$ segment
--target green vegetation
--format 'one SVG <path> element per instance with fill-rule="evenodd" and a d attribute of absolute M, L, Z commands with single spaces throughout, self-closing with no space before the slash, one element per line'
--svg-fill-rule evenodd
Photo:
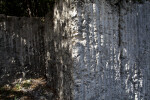
<path fill-rule="evenodd" d="M 18 83 L 15 85 L 15 89 L 19 91 L 21 88 L 21 84 Z"/>
<path fill-rule="evenodd" d="M 32 85 L 31 82 L 32 81 L 25 81 L 22 86 L 24 88 L 28 88 Z"/>
<path fill-rule="evenodd" d="M 2 86 L 0 86 L 0 100 L 21 100 L 19 99 L 24 100 L 33 100 L 32 98 L 36 97 L 37 95 L 34 94 L 41 94 L 38 96 L 44 95 L 42 96 L 46 96 L 48 94 L 46 93 L 51 93 L 51 91 L 47 85 L 46 86 L 46 82 L 44 78 L 33 79 L 29 78 L 31 79 L 20 80 L 22 81 L 19 80 L 21 79 L 15 80 L 16 81 L 9 84 L 5 84 Z"/>

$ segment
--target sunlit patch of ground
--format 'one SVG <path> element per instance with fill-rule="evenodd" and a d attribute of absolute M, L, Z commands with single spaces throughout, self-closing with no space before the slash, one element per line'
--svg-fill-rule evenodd
<path fill-rule="evenodd" d="M 54 94 L 52 90 L 46 85 L 46 82 L 44 78 L 40 78 L 36 79 L 28 79 L 24 80 L 20 79 L 17 80 L 11 84 L 7 84 L 1 87 L 0 88 L 0 100 L 49 100 Z"/>

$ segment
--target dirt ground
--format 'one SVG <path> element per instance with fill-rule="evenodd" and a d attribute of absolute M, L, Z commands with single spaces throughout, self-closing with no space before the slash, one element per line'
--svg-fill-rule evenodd
<path fill-rule="evenodd" d="M 25 80 L 19 79 L 14 82 L 10 84 L 5 84 L 5 85 L 0 87 L 0 100 L 54 100 L 54 98 L 58 100 L 58 98 L 56 98 L 56 94 L 57 95 L 55 90 L 47 85 L 46 82 L 47 81 L 43 78 L 40 78 L 36 79 L 23 79 Z"/>

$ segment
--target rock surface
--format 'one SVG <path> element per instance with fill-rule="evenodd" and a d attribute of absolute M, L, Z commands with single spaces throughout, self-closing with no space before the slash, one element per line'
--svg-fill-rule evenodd
<path fill-rule="evenodd" d="M 28 78 L 32 77 L 33 78 L 37 78 L 45 75 L 46 71 L 45 70 L 45 62 L 44 35 L 44 25 L 42 19 L 40 18 L 15 17 L 9 16 L 0 15 L 0 85 L 3 85 L 4 82 L 10 83 L 14 81 L 16 80 L 14 79 L 24 78 Z"/>
<path fill-rule="evenodd" d="M 150 14 L 149 16 L 150 9 L 150 2 L 145 0 L 142 4 L 140 3 L 126 2 L 126 0 L 122 0 L 118 2 L 117 0 L 111 0 L 110 2 L 105 0 L 73 0 L 70 2 L 66 0 L 64 2 L 60 1 L 59 6 L 55 6 L 54 14 L 55 18 L 59 21 L 60 27 L 54 19 L 56 30 L 60 29 L 64 29 L 67 33 L 71 32 L 71 37 L 67 40 L 71 39 L 70 43 L 72 58 L 74 62 L 72 71 L 73 81 L 73 96 L 74 100 L 148 100 L 150 97 L 149 91 L 150 89 L 149 71 L 150 71 L 150 38 Z M 67 28 L 62 27 L 60 23 L 64 23 L 64 20 Z M 64 34 L 65 32 L 60 31 L 60 34 Z M 66 21 L 63 19 L 69 19 Z"/>
<path fill-rule="evenodd" d="M 104 0 L 58 0 L 55 4 L 53 10 L 50 15 L 47 15 L 44 25 L 44 30 L 39 26 L 42 26 L 41 22 L 37 21 L 32 23 L 31 19 L 23 20 L 15 17 L 9 18 L 1 17 L 0 36 L 0 71 L 1 83 L 4 79 L 7 80 L 9 73 L 13 74 L 21 70 L 21 77 L 26 76 L 26 73 L 23 73 L 22 68 L 26 68 L 25 66 L 30 65 L 29 70 L 34 72 L 35 75 L 41 75 L 46 76 L 47 83 L 55 95 L 53 99 L 64 100 L 149 100 L 150 96 L 150 46 L 150 2 L 146 0 L 142 3 L 125 2 L 127 0 L 110 0 L 112 1 Z M 36 91 L 35 94 L 40 95 L 40 98 L 46 99 Z M 28 74 L 32 76 L 32 72 Z"/>

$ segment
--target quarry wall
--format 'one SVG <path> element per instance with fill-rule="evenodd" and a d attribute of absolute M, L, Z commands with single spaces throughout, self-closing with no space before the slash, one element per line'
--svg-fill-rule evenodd
<path fill-rule="evenodd" d="M 150 43 L 149 38 L 150 34 L 150 26 L 149 16 L 150 8 L 150 2 L 145 0 L 141 3 L 137 2 L 121 0 L 73 0 L 70 2 L 69 0 L 63 1 L 70 6 L 63 5 L 61 0 L 61 8 L 56 7 L 60 13 L 57 13 L 57 10 L 54 10 L 56 18 L 63 21 L 63 19 L 69 19 L 69 25 L 66 30 L 71 30 L 71 48 L 73 64 L 72 74 L 73 80 L 73 96 L 74 100 L 147 100 L 150 98 L 149 91 L 150 86 L 149 81 L 150 59 Z M 67 12 L 71 16 L 65 16 Z"/>
<path fill-rule="evenodd" d="M 147 0 L 141 3 L 122 0 L 60 0 L 55 3 L 53 11 L 45 17 L 44 21 L 40 19 L 32 18 L 22 18 L 1 16 L 0 25 L 0 72 L 1 82 L 13 75 L 13 77 L 23 77 L 25 72 L 25 76 L 45 76 L 50 87 L 53 87 L 56 92 L 56 98 L 63 100 L 149 100 L 150 96 L 150 35 L 150 2 Z"/>
<path fill-rule="evenodd" d="M 4 82 L 8 83 L 16 80 L 13 79 L 26 78 L 34 78 L 42 76 L 44 76 L 46 72 L 45 67 L 45 58 L 44 39 L 44 25 L 41 19 L 40 18 L 14 17 L 7 16 L 3 15 L 0 15 L 0 82 L 1 86 Z"/>

